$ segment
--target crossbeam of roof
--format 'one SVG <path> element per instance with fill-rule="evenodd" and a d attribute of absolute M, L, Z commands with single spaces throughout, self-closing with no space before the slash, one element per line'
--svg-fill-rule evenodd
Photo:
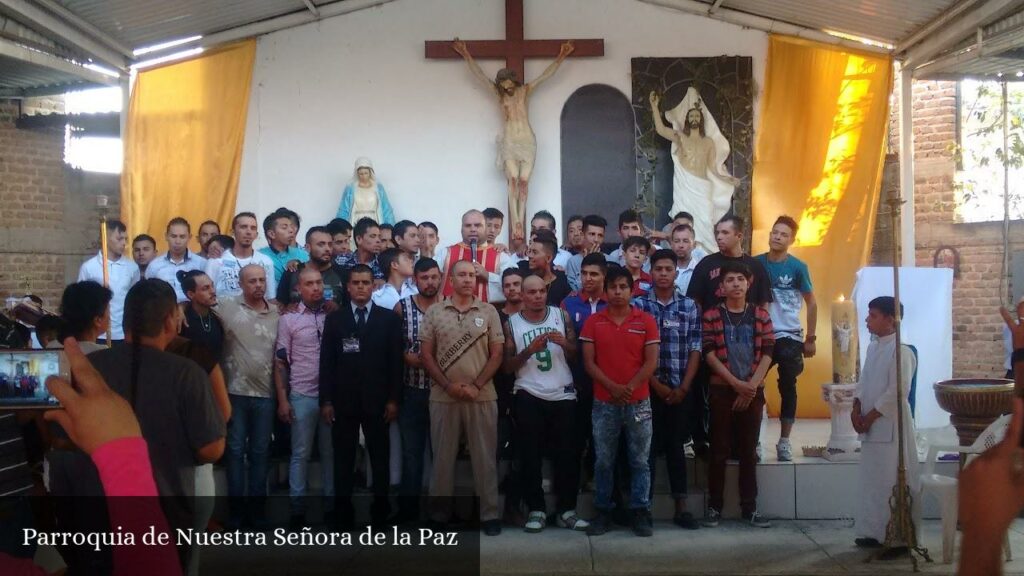
<path fill-rule="evenodd" d="M 113 86 L 119 85 L 118 79 L 44 52 L 33 50 L 5 38 L 0 38 L 0 56 L 6 56 L 48 68 L 77 76 L 86 81 Z"/>
<path fill-rule="evenodd" d="M 696 0 L 638 0 L 645 3 L 725 22 L 744 27 L 763 31 L 800 37 L 828 44 L 842 46 L 863 51 L 887 54 L 891 53 L 890 49 L 840 37 L 823 31 L 731 9 L 726 7 L 710 5 Z"/>
<path fill-rule="evenodd" d="M 59 40 L 82 51 L 108 66 L 122 72 L 127 70 L 127 64 L 125 56 L 96 40 L 28 0 L 0 0 L 0 8 L 14 16 L 26 24 L 55 35 Z"/>

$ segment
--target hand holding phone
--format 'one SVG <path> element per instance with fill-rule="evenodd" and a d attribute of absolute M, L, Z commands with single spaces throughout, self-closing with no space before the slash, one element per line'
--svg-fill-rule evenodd
<path fill-rule="evenodd" d="M 97 370 L 90 363 L 74 338 L 65 339 L 65 352 L 75 384 L 74 388 L 70 380 L 63 376 L 51 375 L 45 383 L 64 409 L 47 411 L 44 415 L 45 419 L 59 424 L 78 447 L 89 454 L 102 445 L 114 440 L 141 436 L 140 426 L 130 405 L 123 397 L 111 390 Z"/>
<path fill-rule="evenodd" d="M 46 349 L 44 350 L 7 350 L 0 353 L 0 410 L 25 409 L 42 409 L 60 407 L 59 400 L 51 394 L 46 385 L 47 379 L 54 375 L 66 379 L 70 377 L 68 361 L 64 351 L 59 349 Z"/>

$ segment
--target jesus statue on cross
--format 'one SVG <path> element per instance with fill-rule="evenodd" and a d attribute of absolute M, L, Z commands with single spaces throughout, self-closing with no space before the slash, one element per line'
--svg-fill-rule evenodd
<path fill-rule="evenodd" d="M 506 176 L 509 196 L 510 244 L 524 241 L 526 234 L 526 207 L 529 179 L 533 170 L 536 154 L 536 139 L 529 123 L 527 104 L 528 97 L 536 87 L 553 75 L 560 65 L 574 50 L 572 41 L 562 44 L 560 52 L 555 61 L 535 80 L 524 85 L 513 70 L 504 67 L 498 72 L 493 82 L 488 78 L 470 54 L 464 42 L 456 38 L 452 45 L 453 49 L 466 60 L 473 75 L 497 95 L 504 120 L 503 130 L 499 142 L 499 162 Z"/>

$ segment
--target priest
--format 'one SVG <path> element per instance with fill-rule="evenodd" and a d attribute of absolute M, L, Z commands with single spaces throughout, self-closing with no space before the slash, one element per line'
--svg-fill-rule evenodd
<path fill-rule="evenodd" d="M 868 548 L 881 547 L 886 540 L 886 531 L 890 518 L 890 499 L 897 481 L 899 453 L 898 402 L 903 404 L 903 431 L 906 478 L 911 494 L 917 494 L 919 479 L 915 432 L 909 402 L 910 385 L 916 369 L 916 360 L 910 346 L 902 345 L 899 356 L 902 363 L 902 388 L 897 395 L 896 360 L 896 311 L 894 297 L 883 296 L 870 300 L 866 326 L 875 339 L 869 346 L 856 390 L 852 417 L 852 423 L 862 442 L 858 484 L 862 492 L 855 517 L 856 546 Z M 884 555 L 891 556 L 907 553 L 906 542 L 888 542 L 890 549 Z M 913 518 L 919 518 L 916 503 Z"/>
<path fill-rule="evenodd" d="M 485 216 L 481 211 L 473 209 L 466 212 L 462 218 L 461 231 L 462 241 L 452 245 L 437 253 L 435 257 L 442 272 L 443 297 L 450 297 L 453 293 L 453 286 L 450 279 L 455 263 L 461 260 L 473 262 L 478 280 L 473 294 L 482 301 L 493 303 L 504 301 L 501 283 L 501 276 L 503 271 L 516 265 L 515 259 L 506 252 L 499 252 L 494 245 L 486 242 L 485 225 Z"/>

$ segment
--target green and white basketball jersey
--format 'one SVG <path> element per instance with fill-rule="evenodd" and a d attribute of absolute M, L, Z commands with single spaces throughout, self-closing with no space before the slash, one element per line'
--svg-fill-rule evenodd
<path fill-rule="evenodd" d="M 529 359 L 516 373 L 514 389 L 517 393 L 522 390 L 538 398 L 551 401 L 574 400 L 576 396 L 571 371 L 561 346 L 548 342 L 546 349 L 532 355 Z M 517 354 L 525 350 L 536 337 L 548 333 L 556 332 L 565 336 L 566 332 L 561 309 L 548 305 L 544 319 L 538 323 L 533 323 L 525 319 L 520 312 L 509 316 L 509 325 L 515 344 Z"/>

